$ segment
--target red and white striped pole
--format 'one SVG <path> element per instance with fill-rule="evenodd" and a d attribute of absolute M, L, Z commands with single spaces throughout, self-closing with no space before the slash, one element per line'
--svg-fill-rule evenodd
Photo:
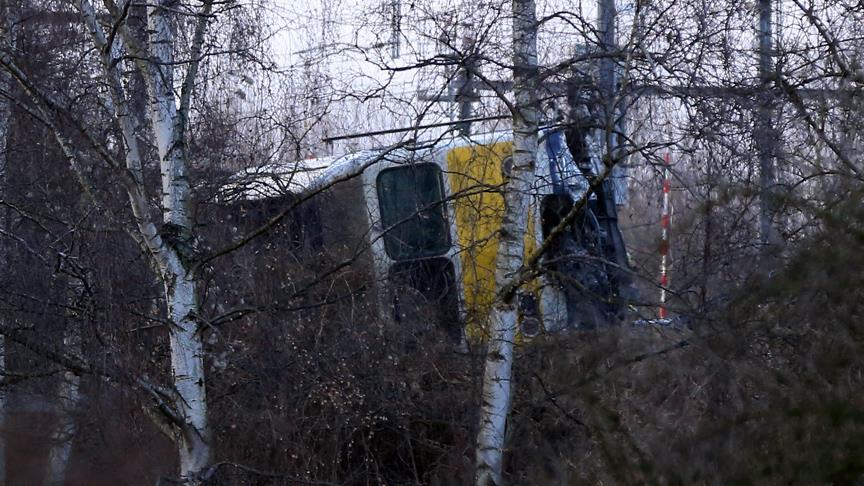
<path fill-rule="evenodd" d="M 662 219 L 661 217 L 661 237 L 660 254 L 661 258 L 660 275 L 660 303 L 658 313 L 659 319 L 665 319 L 668 315 L 666 304 L 668 282 L 668 265 L 669 245 L 670 209 L 670 193 L 671 189 L 670 170 L 670 153 L 666 152 L 663 157 L 664 163 L 663 190 Z"/>

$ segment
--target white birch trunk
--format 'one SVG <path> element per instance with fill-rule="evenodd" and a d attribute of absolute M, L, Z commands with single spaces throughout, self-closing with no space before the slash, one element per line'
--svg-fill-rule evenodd
<path fill-rule="evenodd" d="M 119 46 L 107 46 L 106 36 L 97 22 L 95 12 L 88 0 L 81 0 L 81 10 L 95 43 L 100 50 L 112 95 L 112 104 L 126 143 L 126 164 L 132 179 L 126 181 L 126 188 L 141 236 L 163 281 L 168 312 L 172 378 L 175 394 L 172 405 L 174 438 L 177 442 L 181 476 L 185 482 L 196 483 L 198 474 L 210 463 L 212 450 L 209 433 L 205 384 L 203 339 L 198 327 L 199 302 L 197 278 L 191 269 L 194 265 L 188 252 L 193 246 L 193 229 L 188 210 L 191 194 L 187 173 L 187 158 L 184 133 L 194 81 L 212 1 L 205 1 L 199 17 L 192 49 L 193 61 L 189 65 L 178 107 L 174 92 L 174 52 L 175 36 L 170 24 L 171 2 L 161 0 L 148 5 L 149 63 L 139 56 L 138 65 L 143 70 L 150 97 L 151 121 L 160 161 L 161 181 L 162 219 L 166 237 L 159 233 L 147 213 L 147 201 L 143 184 L 143 165 L 137 142 L 137 121 L 130 111 L 129 99 L 124 90 L 114 53 Z"/>
<path fill-rule="evenodd" d="M 187 171 L 187 158 L 184 131 L 207 18 L 212 2 L 204 2 L 196 29 L 192 50 L 193 62 L 189 65 L 180 98 L 180 108 L 178 109 L 174 89 L 174 36 L 169 19 L 173 3 L 169 0 L 161 0 L 147 6 L 148 26 L 153 75 L 149 84 L 151 92 L 151 119 L 159 155 L 162 180 L 162 198 L 163 220 L 170 230 L 177 233 L 171 247 L 168 264 L 163 270 L 169 319 L 172 324 L 169 330 L 173 381 L 178 396 L 175 405 L 184 423 L 178 441 L 181 476 L 190 483 L 210 463 L 212 451 L 209 434 L 205 385 L 203 341 L 196 318 L 199 314 L 198 287 L 196 276 L 190 273 L 191 263 L 179 245 L 192 247 L 193 239 L 189 210 L 191 192 Z"/>
<path fill-rule="evenodd" d="M 173 390 L 168 392 L 170 403 L 160 403 L 160 425 L 167 426 L 178 444 L 181 476 L 186 483 L 199 483 L 198 474 L 209 464 L 211 457 L 205 388 L 203 340 L 198 328 L 198 278 L 195 274 L 194 235 L 189 213 L 191 190 L 187 173 L 188 163 L 184 133 L 207 26 L 211 16 L 213 0 L 204 0 L 198 15 L 189 61 L 178 104 L 174 91 L 174 58 L 175 34 L 171 27 L 171 17 L 180 15 L 173 0 L 158 0 L 147 5 L 149 48 L 144 48 L 125 26 L 119 24 L 119 31 L 126 45 L 108 44 L 109 40 L 98 21 L 96 12 L 89 0 L 80 0 L 80 11 L 102 62 L 110 99 L 104 101 L 113 109 L 125 143 L 125 169 L 115 172 L 118 180 L 127 193 L 138 232 L 132 235 L 149 257 L 153 267 L 163 281 L 168 312 Z M 131 111 L 121 69 L 124 63 L 118 55 L 125 49 L 144 75 L 150 99 L 151 121 L 160 161 L 162 214 L 161 232 L 151 215 L 151 206 L 144 183 L 142 153 L 139 149 L 137 119 Z M 0 51 L 0 61 L 34 99 L 36 105 L 85 187 L 90 183 L 77 164 L 76 150 L 54 121 L 63 108 L 48 95 L 39 91 L 8 55 Z M 111 152 L 90 139 L 93 150 L 117 167 Z"/>
<path fill-rule="evenodd" d="M 176 105 L 174 89 L 174 75 L 173 62 L 174 36 L 168 17 L 171 1 L 160 0 L 148 6 L 148 26 L 153 75 L 149 84 L 151 91 L 151 119 L 160 160 L 162 187 L 162 203 L 165 221 L 174 225 L 182 231 L 191 229 L 188 212 L 190 188 L 186 172 L 185 147 L 182 130 L 184 125 Z"/>
<path fill-rule="evenodd" d="M 529 191 L 533 181 L 538 141 L 539 104 L 536 91 L 537 68 L 535 4 L 533 0 L 513 0 L 514 95 L 515 99 L 513 118 L 513 157 L 512 172 L 505 188 L 505 206 L 496 265 L 496 289 L 502 289 L 522 265 L 524 253 L 524 234 L 527 226 Z M 492 327 L 486 358 L 483 384 L 480 426 L 477 439 L 476 468 L 476 485 L 481 486 L 501 485 L 507 420 L 512 396 L 511 385 L 514 341 L 518 322 L 518 311 L 513 296 L 502 296 L 493 307 L 490 323 Z"/>
<path fill-rule="evenodd" d="M 191 480 L 209 464 L 211 459 L 211 449 L 207 419 L 207 406 L 204 375 L 204 356 L 203 343 L 196 318 L 199 305 L 196 280 L 187 274 L 179 274 L 174 281 L 166 281 L 166 297 L 168 304 L 169 318 L 172 324 L 170 335 L 171 361 L 174 386 L 178 396 L 175 404 L 184 422 L 182 430 L 177 439 L 179 453 L 181 474 L 186 480 Z"/>

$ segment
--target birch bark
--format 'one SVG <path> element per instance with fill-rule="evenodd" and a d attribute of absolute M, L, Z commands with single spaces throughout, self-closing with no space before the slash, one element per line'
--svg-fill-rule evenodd
<path fill-rule="evenodd" d="M 162 186 L 163 222 L 169 230 L 175 232 L 173 245 L 169 247 L 168 261 L 160 269 L 163 275 L 169 319 L 173 325 L 169 329 L 173 382 L 178 396 L 175 404 L 184 423 L 177 438 L 179 452 L 181 475 L 188 480 L 203 470 L 211 461 L 211 448 L 208 423 L 205 385 L 203 340 L 198 328 L 199 303 L 198 298 L 198 282 L 192 269 L 193 265 L 184 249 L 193 246 L 193 229 L 189 214 L 191 191 L 187 174 L 187 157 L 184 133 L 204 32 L 212 3 L 205 1 L 200 13 L 191 51 L 193 57 L 181 90 L 179 110 L 174 93 L 174 35 L 169 20 L 172 1 L 161 0 L 147 7 L 152 76 L 148 85 L 151 92 L 151 122 L 160 159 Z"/>
<path fill-rule="evenodd" d="M 51 95 L 41 91 L 15 63 L 11 56 L 0 50 L 0 64 L 34 101 L 35 110 L 50 129 L 85 189 L 92 194 L 91 181 L 78 162 L 79 151 L 60 125 L 71 122 L 97 157 L 115 169 L 114 174 L 127 195 L 136 228 L 128 232 L 140 246 L 163 283 L 167 308 L 173 390 L 159 390 L 160 402 L 157 407 L 159 423 L 177 441 L 181 475 L 185 483 L 199 483 L 199 475 L 210 462 L 212 448 L 209 435 L 205 386 L 203 340 L 198 328 L 199 302 L 193 227 L 188 210 L 192 194 L 187 174 L 188 161 L 184 134 L 206 31 L 211 15 L 213 0 L 204 0 L 198 13 L 185 77 L 178 102 L 175 96 L 174 55 L 176 35 L 172 28 L 172 16 L 182 15 L 173 0 L 161 0 L 147 5 L 147 45 L 143 46 L 129 31 L 122 18 L 114 19 L 111 36 L 106 36 L 91 0 L 80 0 L 79 9 L 102 64 L 104 80 L 109 96 L 104 102 L 112 110 L 123 139 L 125 162 L 116 160 L 114 147 L 110 149 L 94 136 L 84 122 L 78 121 Z M 153 217 L 156 209 L 148 197 L 143 175 L 144 159 L 138 145 L 139 133 L 138 118 L 132 111 L 121 70 L 130 67 L 125 59 L 132 59 L 144 76 L 150 101 L 150 116 L 159 159 L 161 178 L 161 222 Z M 110 12 L 124 17 L 130 0 L 124 0 L 118 5 L 107 3 Z M 115 35 L 118 31 L 123 39 L 122 47 Z"/>
<path fill-rule="evenodd" d="M 524 252 L 524 232 L 527 225 L 529 190 L 533 181 L 538 141 L 539 103 L 535 84 L 537 80 L 536 15 L 535 2 L 531 0 L 513 0 L 512 6 L 513 14 L 514 90 L 512 170 L 504 190 L 505 205 L 498 250 L 495 275 L 496 289 L 504 289 L 522 265 Z M 479 486 L 501 485 L 507 420 L 511 402 L 513 353 L 518 317 L 516 303 L 512 295 L 499 298 L 493 307 L 490 323 L 492 327 L 485 363 L 482 397 L 480 428 L 477 439 L 475 483 Z"/>
<path fill-rule="evenodd" d="M 124 182 L 142 241 L 151 257 L 154 269 L 162 278 L 168 311 L 172 378 L 174 390 L 172 425 L 179 455 L 181 477 L 187 482 L 196 482 L 198 474 L 210 463 L 212 450 L 209 433 L 205 385 L 203 340 L 198 328 L 199 303 L 197 278 L 194 269 L 194 255 L 190 254 L 194 244 L 193 226 L 189 214 L 191 190 L 187 175 L 187 155 L 184 132 L 205 30 L 213 1 L 205 1 L 200 11 L 192 48 L 192 56 L 182 88 L 179 109 L 174 94 L 174 58 L 175 36 L 170 23 L 170 2 L 160 1 L 148 5 L 149 58 L 138 56 L 138 67 L 142 69 L 149 92 L 152 126 L 160 163 L 162 198 L 162 232 L 158 231 L 148 214 L 148 205 L 143 179 L 143 163 L 137 141 L 139 128 L 123 86 L 118 59 L 115 55 L 120 47 L 110 45 L 96 18 L 94 9 L 88 0 L 82 0 L 81 11 L 95 44 L 99 48 L 111 93 L 111 101 L 126 144 L 126 167 L 130 176 Z M 132 36 L 126 36 L 129 45 L 135 44 Z"/>

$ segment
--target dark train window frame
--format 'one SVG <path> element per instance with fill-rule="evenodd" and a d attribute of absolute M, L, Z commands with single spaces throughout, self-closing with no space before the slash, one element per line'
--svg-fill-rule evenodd
<path fill-rule="evenodd" d="M 452 247 L 450 228 L 446 205 L 446 194 L 442 170 L 436 163 L 424 162 L 384 169 L 380 171 L 376 177 L 376 191 L 381 222 L 385 229 L 384 238 L 385 251 L 390 258 L 397 261 L 404 261 L 435 257 L 445 255 Z M 388 211 L 387 196 L 384 192 L 383 179 L 397 173 L 408 171 L 416 172 L 422 170 L 434 170 L 435 190 L 438 200 L 429 202 L 413 199 L 414 206 L 413 215 L 407 220 L 399 214 L 395 215 Z M 399 227 L 405 225 L 411 225 L 416 228 L 424 223 L 417 221 L 421 212 L 417 211 L 418 202 L 426 204 L 422 212 L 429 212 L 435 214 L 440 222 L 434 224 L 439 226 L 441 233 L 435 240 L 435 244 L 419 248 L 404 244 L 399 238 Z M 412 180 L 416 182 L 416 176 L 411 176 Z"/>

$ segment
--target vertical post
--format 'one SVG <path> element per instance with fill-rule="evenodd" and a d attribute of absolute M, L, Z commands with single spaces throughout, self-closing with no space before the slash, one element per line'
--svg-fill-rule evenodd
<path fill-rule="evenodd" d="M 617 20 L 617 8 L 615 0 L 598 0 L 598 26 L 600 33 L 601 55 L 598 66 L 598 84 L 599 98 L 596 102 L 602 107 L 600 120 L 605 132 L 603 145 L 605 149 L 604 158 L 611 158 L 603 162 L 614 164 L 609 178 L 602 183 L 598 193 L 600 212 L 599 216 L 609 238 L 608 256 L 620 267 L 610 271 L 616 289 L 615 294 L 626 299 L 635 298 L 635 291 L 628 273 L 629 263 L 625 245 L 618 223 L 617 214 L 617 206 L 626 200 L 626 187 L 623 169 L 621 165 L 624 122 L 623 102 L 619 92 L 618 67 L 615 58 L 618 48 L 616 24 Z"/>
<path fill-rule="evenodd" d="M 401 7 L 401 0 L 391 0 L 390 8 L 391 12 L 390 26 L 391 28 L 391 38 L 390 42 L 391 46 L 391 56 L 394 60 L 399 57 L 401 53 Z"/>
<path fill-rule="evenodd" d="M 458 130 L 461 135 L 470 135 L 471 131 L 471 122 L 467 120 L 473 117 L 473 103 L 475 98 L 474 71 L 476 68 L 476 60 L 473 52 L 474 46 L 474 38 L 470 31 L 472 25 L 469 24 L 464 26 L 467 31 L 462 39 L 462 46 L 463 50 L 466 54 L 463 65 L 459 67 L 458 82 L 458 87 L 455 97 L 458 107 L 458 118 L 459 122 L 457 125 Z"/>
<path fill-rule="evenodd" d="M 707 309 L 709 290 L 709 282 L 711 269 L 713 234 L 713 209 L 714 203 L 712 197 L 712 192 L 715 186 L 714 173 L 713 167 L 714 161 L 713 156 L 709 156 L 706 160 L 706 175 L 707 189 L 705 195 L 705 205 L 703 222 L 704 226 L 702 265 L 702 273 L 699 292 L 700 296 L 700 308 L 704 313 Z"/>
<path fill-rule="evenodd" d="M 615 0 L 598 0 L 598 29 L 600 33 L 600 39 L 601 49 L 606 56 L 602 57 L 599 62 L 599 89 L 602 101 L 607 104 L 607 115 L 612 113 L 612 96 L 615 90 L 616 78 L 615 62 L 610 56 L 617 46 L 616 33 L 616 20 L 617 14 Z"/>
<path fill-rule="evenodd" d="M 659 283 L 660 287 L 660 303 L 658 313 L 659 319 L 666 319 L 668 316 L 666 305 L 668 282 L 668 257 L 670 245 L 669 242 L 669 229 L 671 220 L 670 207 L 670 194 L 671 190 L 670 167 L 670 153 L 666 152 L 663 157 L 664 163 L 662 212 L 661 221 L 661 237 L 660 254 L 661 258 Z"/>
<path fill-rule="evenodd" d="M 615 160 L 620 156 L 619 149 L 623 143 L 622 136 L 624 129 L 624 113 L 620 106 L 626 105 L 617 93 L 619 81 L 617 62 L 614 58 L 618 49 L 616 24 L 617 20 L 617 9 L 615 0 L 598 0 L 598 28 L 600 35 L 601 56 L 598 65 L 598 81 L 599 101 L 603 108 L 604 122 L 607 132 L 606 139 L 607 151 Z M 620 203 L 625 196 L 621 182 L 623 175 L 621 166 L 615 166 L 610 178 L 615 188 L 614 200 L 616 204 Z"/>
<path fill-rule="evenodd" d="M 774 75 L 772 19 L 772 0 L 758 0 L 759 16 L 759 76 L 761 91 L 759 95 L 754 137 L 760 168 L 760 213 L 759 217 L 760 251 L 763 268 L 771 268 L 782 242 L 775 220 L 777 214 L 776 179 L 777 134 L 774 125 L 775 101 L 771 91 L 771 84 Z"/>

